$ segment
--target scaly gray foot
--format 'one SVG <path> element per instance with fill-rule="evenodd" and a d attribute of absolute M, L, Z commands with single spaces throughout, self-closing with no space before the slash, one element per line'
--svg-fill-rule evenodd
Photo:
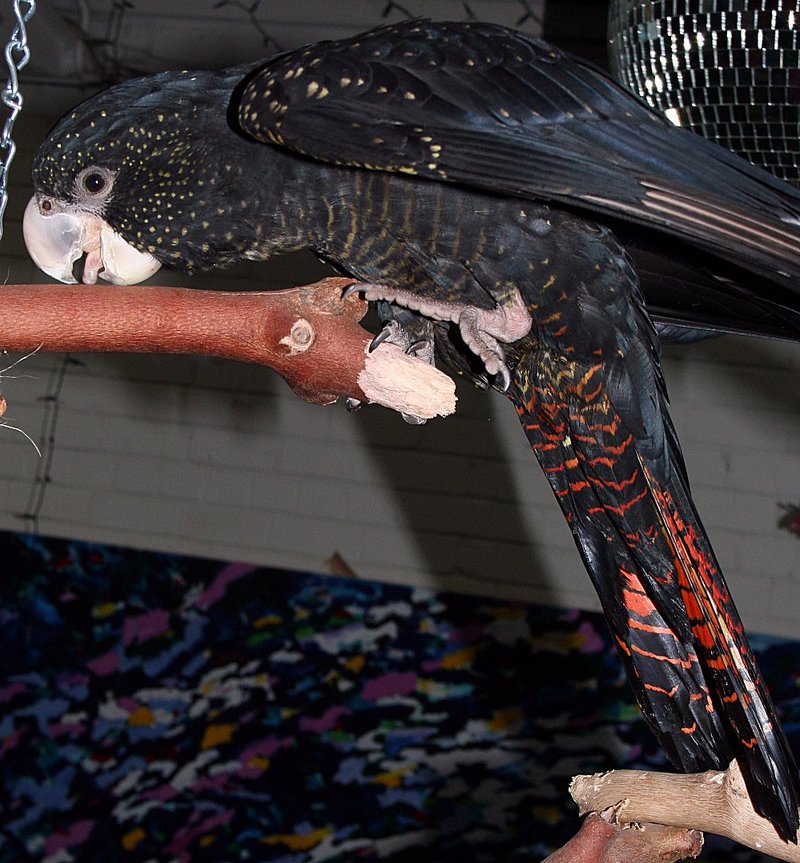
<path fill-rule="evenodd" d="M 457 324 L 465 344 L 481 359 L 488 373 L 500 377 L 506 390 L 510 384 L 510 375 L 505 360 L 505 353 L 501 343 L 511 343 L 525 336 L 531 330 L 531 318 L 518 290 L 514 289 L 509 300 L 489 310 L 454 302 L 432 299 L 410 291 L 373 283 L 358 283 L 346 288 L 345 297 L 357 292 L 363 294 L 368 301 L 382 301 L 392 302 L 435 320 L 450 321 Z"/>
<path fill-rule="evenodd" d="M 384 326 L 380 333 L 375 337 L 370 345 L 369 350 L 372 351 L 384 342 L 398 346 L 407 354 L 415 356 L 432 365 L 434 364 L 434 345 L 431 321 L 424 321 L 425 327 L 425 337 L 420 340 L 418 332 L 413 333 L 396 320 L 390 320 Z M 426 420 L 411 414 L 401 413 L 403 420 L 409 424 L 416 425 L 424 424 Z M 420 327 L 415 327 L 416 331 Z"/>

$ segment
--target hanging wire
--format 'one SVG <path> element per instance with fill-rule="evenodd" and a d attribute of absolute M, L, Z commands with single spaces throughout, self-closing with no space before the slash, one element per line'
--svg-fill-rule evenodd
<path fill-rule="evenodd" d="M 56 450 L 56 433 L 58 425 L 62 389 L 70 366 L 82 366 L 83 362 L 67 354 L 55 358 L 55 363 L 51 371 L 45 394 L 40 400 L 44 403 L 45 407 L 42 419 L 38 448 L 42 454 L 37 466 L 32 482 L 25 511 L 17 514 L 17 518 L 24 521 L 28 532 L 38 536 L 40 518 L 48 488 L 51 482 L 51 469 Z"/>
<path fill-rule="evenodd" d="M 10 167 L 16 152 L 16 146 L 12 138 L 12 130 L 18 114 L 22 108 L 23 100 L 18 84 L 18 73 L 27 63 L 30 57 L 30 51 L 28 47 L 26 25 L 35 11 L 35 0 L 13 0 L 13 7 L 16 23 L 5 49 L 5 57 L 8 70 L 8 80 L 2 94 L 2 101 L 9 111 L 0 138 L 0 240 L 3 235 L 3 219 L 8 200 L 8 180 Z"/>

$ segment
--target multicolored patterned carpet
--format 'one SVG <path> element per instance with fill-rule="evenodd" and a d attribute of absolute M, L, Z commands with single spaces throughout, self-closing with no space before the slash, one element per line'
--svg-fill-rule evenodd
<path fill-rule="evenodd" d="M 662 766 L 661 758 L 632 701 L 601 617 L 593 614 L 174 556 L 0 534 L 0 780 L 0 861 L 104 861 L 339 863 L 358 860 L 427 863 L 517 863 L 539 860 L 574 833 L 579 822 L 566 790 L 570 775 L 624 766 Z M 759 638 L 754 640 L 796 749 L 800 749 L 800 644 Z M 756 861 L 760 856 L 719 844 L 704 859 Z"/>

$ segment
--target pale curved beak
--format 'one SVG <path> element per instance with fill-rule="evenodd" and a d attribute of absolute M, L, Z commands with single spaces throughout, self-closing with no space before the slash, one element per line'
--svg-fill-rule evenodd
<path fill-rule="evenodd" d="M 160 268 L 161 264 L 153 256 L 139 251 L 129 244 L 103 220 L 88 213 L 61 211 L 43 215 L 35 195 L 27 205 L 23 219 L 23 233 L 27 249 L 33 260 L 40 269 L 57 280 L 70 284 L 78 283 L 73 274 L 73 265 L 83 254 L 87 255 L 82 278 L 84 283 L 93 285 L 99 277 L 114 284 L 135 284 L 148 278 Z"/>
<path fill-rule="evenodd" d="M 135 284 L 145 280 L 155 273 L 161 266 L 160 262 L 150 254 L 141 252 L 129 244 L 116 231 L 105 225 L 100 232 L 100 260 L 103 267 L 98 274 L 103 279 L 117 285 L 124 285 Z M 86 271 L 84 271 L 84 281 L 86 276 Z"/>

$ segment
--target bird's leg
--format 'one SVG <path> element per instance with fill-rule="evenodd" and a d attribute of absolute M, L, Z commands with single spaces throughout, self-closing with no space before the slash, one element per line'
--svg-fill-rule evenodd
<path fill-rule="evenodd" d="M 414 292 L 374 283 L 359 283 L 349 287 L 344 294 L 362 293 L 368 301 L 383 301 L 395 303 L 432 319 L 457 323 L 465 344 L 480 358 L 489 374 L 501 376 L 505 390 L 510 382 L 510 375 L 505 362 L 505 354 L 501 343 L 511 343 L 527 335 L 533 322 L 517 288 L 510 289 L 505 297 L 501 298 L 494 309 L 485 309 L 465 304 L 422 296 Z"/>
<path fill-rule="evenodd" d="M 377 302 L 378 315 L 383 324 L 383 328 L 370 345 L 370 352 L 385 341 L 398 346 L 405 352 L 424 360 L 430 364 L 434 364 L 434 323 L 428 318 L 388 302 Z"/>

